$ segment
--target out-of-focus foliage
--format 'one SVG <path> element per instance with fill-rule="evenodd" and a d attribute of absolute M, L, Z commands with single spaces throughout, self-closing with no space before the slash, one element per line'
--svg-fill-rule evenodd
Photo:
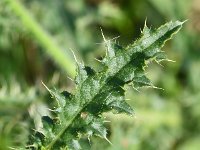
<path fill-rule="evenodd" d="M 130 88 L 127 93 L 128 103 L 135 109 L 135 113 L 136 118 L 128 118 L 122 115 L 118 117 L 106 114 L 111 121 L 108 125 L 108 138 L 113 144 L 112 146 L 105 142 L 95 138 L 91 140 L 92 144 L 92 149 L 152 149 L 193 149 L 195 150 L 199 148 L 200 132 L 200 96 L 198 79 L 200 75 L 200 21 L 199 17 L 200 13 L 200 0 L 61 0 L 57 1 L 53 0 L 17 0 L 22 3 L 46 32 L 48 32 L 55 42 L 68 53 L 70 48 L 75 52 L 79 60 L 83 59 L 85 63 L 91 65 L 95 68 L 100 67 L 97 61 L 93 59 L 95 57 L 99 59 L 105 55 L 103 50 L 102 39 L 99 28 L 102 28 L 106 36 L 112 38 L 122 36 L 117 41 L 124 45 L 134 40 L 138 36 L 146 18 L 148 25 L 157 26 L 169 20 L 188 20 L 182 32 L 170 43 L 164 48 L 169 58 L 176 61 L 175 63 L 162 64 L 165 68 L 152 64 L 148 71 L 148 75 L 152 79 L 156 86 L 163 88 L 165 90 L 146 89 L 138 92 Z M 26 144 L 26 141 L 15 142 L 18 137 L 11 135 L 13 134 L 22 136 L 18 139 L 27 139 L 28 132 L 39 128 L 40 124 L 39 122 L 35 128 L 33 123 L 35 112 L 31 111 L 45 104 L 52 105 L 55 101 L 49 101 L 44 89 L 41 86 L 41 79 L 48 85 L 57 86 L 71 90 L 74 86 L 69 80 L 65 81 L 68 75 L 61 71 L 59 66 L 56 66 L 53 59 L 49 58 L 48 54 L 43 52 L 44 48 L 32 34 L 30 30 L 21 21 L 5 0 L 0 0 L 0 93 L 4 93 L 1 100 L 6 103 L 2 103 L 0 108 L 0 120 L 1 132 L 0 149 L 8 149 L 8 147 L 15 147 Z M 19 86 L 21 90 L 18 95 L 26 95 L 24 99 L 20 102 L 21 97 L 11 93 Z M 33 85 L 36 92 L 34 97 L 32 94 L 27 94 L 27 91 L 32 91 Z M 10 103 L 9 97 L 14 97 L 14 101 L 20 101 L 17 105 L 15 102 Z M 9 109 L 2 109 L 7 107 L 13 110 L 20 109 L 19 113 L 14 113 Z M 9 126 L 10 121 L 14 124 L 12 120 L 16 121 L 14 128 Z M 17 85 L 13 83 L 13 78 L 18 81 Z M 12 89 L 8 87 L 12 85 Z"/>

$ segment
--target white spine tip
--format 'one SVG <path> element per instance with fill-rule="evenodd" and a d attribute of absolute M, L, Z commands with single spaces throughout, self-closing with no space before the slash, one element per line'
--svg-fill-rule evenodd
<path fill-rule="evenodd" d="M 102 28 L 100 27 L 101 32 L 104 42 L 108 42 L 107 41 L 104 35 Z"/>
<path fill-rule="evenodd" d="M 43 81 L 41 81 L 42 85 L 50 92 L 52 91 L 45 85 Z"/>

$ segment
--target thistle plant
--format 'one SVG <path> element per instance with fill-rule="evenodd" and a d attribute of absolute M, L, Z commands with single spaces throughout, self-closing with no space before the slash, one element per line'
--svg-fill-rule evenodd
<path fill-rule="evenodd" d="M 66 91 L 60 92 L 55 89 L 50 89 L 45 86 L 52 96 L 57 102 L 57 106 L 53 111 L 56 115 L 56 117 L 42 116 L 43 128 L 41 131 L 37 131 L 30 142 L 29 148 L 45 150 L 48 149 L 66 149 L 75 150 L 82 149 L 79 140 L 85 136 L 89 139 L 94 135 L 105 139 L 109 142 L 107 138 L 107 130 L 104 125 L 105 119 L 102 114 L 102 113 L 110 111 L 117 113 L 125 113 L 129 115 L 133 115 L 133 110 L 125 100 L 125 94 L 124 85 L 127 84 L 136 89 L 146 86 L 151 87 L 155 87 L 151 81 L 146 77 L 145 70 L 149 62 L 154 61 L 159 63 L 164 60 L 168 60 L 165 54 L 161 49 L 167 40 L 171 39 L 171 37 L 179 31 L 182 26 L 183 22 L 178 21 L 174 22 L 171 21 L 163 25 L 159 28 L 155 30 L 149 28 L 145 25 L 140 38 L 126 47 L 124 47 L 111 40 L 106 40 L 104 36 L 103 36 L 106 47 L 106 55 L 101 62 L 104 68 L 100 71 L 96 71 L 89 67 L 77 62 L 77 67 L 75 81 L 76 85 L 76 89 L 74 93 L 70 93 Z"/>

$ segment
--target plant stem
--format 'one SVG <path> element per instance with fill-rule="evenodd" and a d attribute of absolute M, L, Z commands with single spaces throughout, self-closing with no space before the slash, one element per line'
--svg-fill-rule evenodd
<path fill-rule="evenodd" d="M 58 46 L 51 36 L 39 25 L 33 17 L 23 5 L 22 3 L 17 0 L 4 0 L 7 1 L 9 5 L 17 16 L 18 16 L 23 23 L 26 28 L 33 34 L 39 43 L 44 49 L 49 56 L 55 61 L 57 65 L 65 71 L 72 77 L 76 76 L 75 75 L 75 64 L 69 55 L 65 54 L 62 49 Z"/>

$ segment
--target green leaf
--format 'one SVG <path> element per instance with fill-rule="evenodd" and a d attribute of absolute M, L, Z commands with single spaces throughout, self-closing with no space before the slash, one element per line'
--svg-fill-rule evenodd
<path fill-rule="evenodd" d="M 77 74 L 75 79 L 76 87 L 76 91 L 73 95 L 65 91 L 61 93 L 56 90 L 51 90 L 46 87 L 54 98 L 56 99 L 58 104 L 56 109 L 54 111 L 57 116 L 53 119 L 46 116 L 42 118 L 43 122 L 43 130 L 41 133 L 42 135 L 31 142 L 38 148 L 53 149 L 63 149 L 67 148 L 77 150 L 82 148 L 78 142 L 80 138 L 88 137 L 89 138 L 94 135 L 99 136 L 107 140 L 107 132 L 104 126 L 104 118 L 102 115 L 103 112 L 111 111 L 117 113 L 125 113 L 131 115 L 133 114 L 133 110 L 125 100 L 125 91 L 122 87 L 126 84 L 131 84 L 137 89 L 145 86 L 154 87 L 151 81 L 146 76 L 145 69 L 150 61 L 154 60 L 158 62 L 166 59 L 166 57 L 161 49 L 167 40 L 171 39 L 172 35 L 178 32 L 182 26 L 183 22 L 176 21 L 167 23 L 156 30 L 151 30 L 145 24 L 141 37 L 136 41 L 126 47 L 123 47 L 110 40 L 106 40 L 104 36 L 105 44 L 107 49 L 105 57 L 101 63 L 105 66 L 103 70 L 99 72 L 95 72 L 94 70 L 79 63 L 77 65 Z"/>

